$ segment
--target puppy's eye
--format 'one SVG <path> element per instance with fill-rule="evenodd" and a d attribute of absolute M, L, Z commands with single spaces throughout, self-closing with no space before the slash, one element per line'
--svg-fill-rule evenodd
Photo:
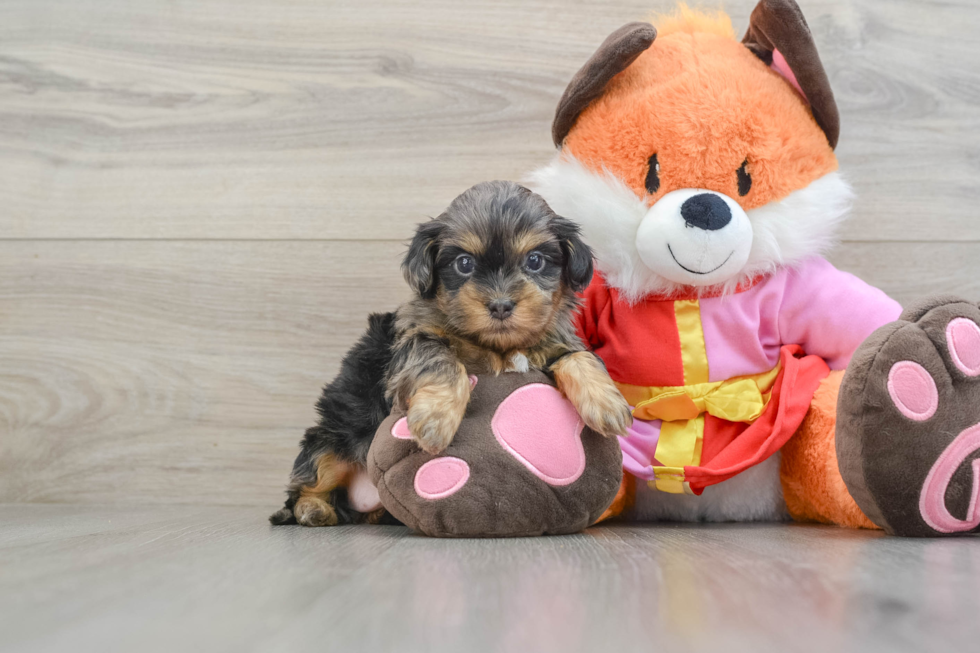
<path fill-rule="evenodd" d="M 465 276 L 472 274 L 475 268 L 475 261 L 470 255 L 460 255 L 455 259 L 454 264 L 456 271 L 460 274 Z"/>
<path fill-rule="evenodd" d="M 752 186 L 752 178 L 747 169 L 748 162 L 746 158 L 737 172 L 738 191 L 740 196 L 744 196 L 748 194 Z"/>
<path fill-rule="evenodd" d="M 657 154 L 653 154 L 649 159 L 649 167 L 645 182 L 646 190 L 652 195 L 657 193 L 660 187 L 660 167 Z"/>
<path fill-rule="evenodd" d="M 538 252 L 532 252 L 527 257 L 525 263 L 525 268 L 531 272 L 538 272 L 542 270 L 545 264 L 544 256 Z"/>

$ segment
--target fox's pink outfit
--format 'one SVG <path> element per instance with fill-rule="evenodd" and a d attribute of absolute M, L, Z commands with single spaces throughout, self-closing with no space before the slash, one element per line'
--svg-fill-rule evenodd
<path fill-rule="evenodd" d="M 832 370 L 844 370 L 855 350 L 875 329 L 899 318 L 901 306 L 882 292 L 820 258 L 811 258 L 796 266 L 759 278 L 732 295 L 648 297 L 631 306 L 598 274 L 586 290 L 577 325 L 580 336 L 604 361 L 610 374 L 634 408 L 635 423 L 628 437 L 621 439 L 625 471 L 666 491 L 700 493 L 707 486 L 727 479 L 776 453 L 800 426 L 820 381 Z"/>

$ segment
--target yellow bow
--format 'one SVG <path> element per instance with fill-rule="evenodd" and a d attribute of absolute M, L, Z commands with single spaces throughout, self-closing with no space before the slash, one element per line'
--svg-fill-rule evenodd
<path fill-rule="evenodd" d="M 633 415 L 639 419 L 650 420 L 660 419 L 666 422 L 695 419 L 704 412 L 727 421 L 750 423 L 757 419 L 763 412 L 768 402 L 771 388 L 780 370 L 779 366 L 764 374 L 744 376 L 721 381 L 682 386 L 648 387 L 617 384 L 627 401 L 634 406 Z"/>

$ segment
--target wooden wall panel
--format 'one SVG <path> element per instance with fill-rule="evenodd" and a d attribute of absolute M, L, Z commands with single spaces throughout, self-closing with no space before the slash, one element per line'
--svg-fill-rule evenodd
<path fill-rule="evenodd" d="M 404 246 L 397 242 L 140 242 L 0 241 L 0 501 L 87 502 L 196 502 L 273 505 L 278 499 L 302 433 L 314 420 L 313 404 L 321 386 L 335 375 L 341 356 L 362 332 L 368 312 L 395 308 L 407 295 L 397 267 Z M 940 289 L 980 299 L 980 276 L 962 272 L 980 258 L 980 244 L 846 243 L 831 257 L 836 264 L 879 286 L 901 301 Z"/>
<path fill-rule="evenodd" d="M 314 419 L 313 404 L 322 385 L 334 375 L 342 355 L 365 328 L 367 312 L 394 309 L 407 295 L 398 272 L 401 243 L 250 243 L 107 242 L 79 244 L 71 242 L 0 242 L 0 459 L 0 501 L 191 501 L 201 498 L 220 503 L 268 501 L 277 497 L 288 472 L 298 439 Z"/>
<path fill-rule="evenodd" d="M 8 0 L 0 4 L 0 501 L 277 503 L 300 434 L 313 420 L 313 400 L 361 329 L 368 311 L 394 308 L 406 295 L 397 264 L 414 224 L 441 211 L 454 196 L 475 182 L 494 178 L 519 178 L 554 154 L 548 133 L 553 108 L 567 80 L 610 30 L 674 5 L 666 0 L 619 0 L 615 2 L 425 0 L 417 2 L 177 0 Z M 803 4 L 843 110 L 840 162 L 860 197 L 832 260 L 903 300 L 942 290 L 980 299 L 980 110 L 980 5 L 964 0 L 805 0 Z M 732 0 L 726 4 L 740 33 L 755 0 Z"/>
<path fill-rule="evenodd" d="M 160 2 L 153 0 L 7 0 L 0 7 L 0 235 L 21 238 L 285 238 L 400 239 L 413 222 L 438 212 L 465 187 L 490 178 L 518 178 L 553 155 L 548 128 L 556 101 L 569 78 L 611 29 L 675 5 L 673 0 L 621 0 L 613 3 L 532 1 L 325 2 L 321 0 Z M 845 236 L 851 240 L 980 241 L 978 162 L 980 158 L 980 59 L 977 55 L 980 6 L 971 2 L 924 3 L 917 0 L 810 0 L 803 3 L 843 111 L 840 163 L 863 197 Z M 726 2 L 740 34 L 755 0 Z"/>

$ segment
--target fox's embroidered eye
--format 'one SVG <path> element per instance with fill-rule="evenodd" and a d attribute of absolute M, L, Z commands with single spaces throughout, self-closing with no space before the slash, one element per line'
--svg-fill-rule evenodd
<path fill-rule="evenodd" d="M 747 170 L 748 160 L 746 159 L 739 168 L 737 172 L 738 192 L 740 196 L 744 196 L 748 194 L 752 186 L 752 178 Z"/>
<path fill-rule="evenodd" d="M 660 187 L 660 166 L 658 160 L 657 154 L 653 154 L 649 159 L 649 168 L 646 176 L 645 183 L 646 190 L 652 195 L 657 193 Z"/>

